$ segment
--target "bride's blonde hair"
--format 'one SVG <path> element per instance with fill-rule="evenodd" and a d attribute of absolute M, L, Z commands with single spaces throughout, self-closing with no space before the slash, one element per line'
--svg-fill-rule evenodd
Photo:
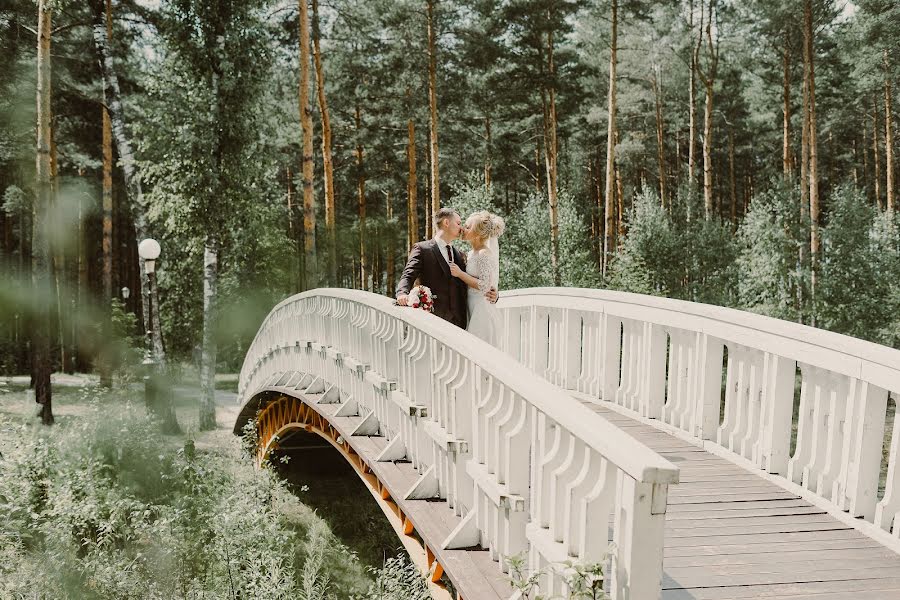
<path fill-rule="evenodd" d="M 471 214 L 468 220 L 472 222 L 471 228 L 475 235 L 484 240 L 501 236 L 505 229 L 505 222 L 502 217 L 483 210 Z"/>

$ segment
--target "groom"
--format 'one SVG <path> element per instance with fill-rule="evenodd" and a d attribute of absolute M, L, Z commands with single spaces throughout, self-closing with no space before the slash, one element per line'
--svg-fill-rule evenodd
<path fill-rule="evenodd" d="M 434 214 L 435 236 L 430 240 L 416 243 L 411 250 L 407 263 L 396 289 L 396 298 L 399 305 L 406 306 L 410 289 L 414 286 L 417 278 L 422 285 L 429 287 L 436 296 L 434 303 L 434 314 L 464 329 L 467 324 L 467 286 L 462 280 L 451 275 L 449 265 L 454 262 L 464 271 L 466 267 L 466 260 L 463 254 L 452 246 L 452 242 L 458 238 L 463 230 L 460 215 L 452 208 L 442 208 Z M 496 289 L 492 289 L 485 295 L 491 303 L 496 302 L 498 295 Z"/>

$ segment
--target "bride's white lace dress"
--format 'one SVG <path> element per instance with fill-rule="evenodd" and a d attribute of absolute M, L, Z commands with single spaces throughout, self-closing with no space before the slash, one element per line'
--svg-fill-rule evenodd
<path fill-rule="evenodd" d="M 468 310 L 468 322 L 467 331 L 486 341 L 495 347 L 499 347 L 502 323 L 502 319 L 499 309 L 485 298 L 485 294 L 492 288 L 497 288 L 499 276 L 498 259 L 490 249 L 486 248 L 478 251 L 470 251 L 467 257 L 466 272 L 470 275 L 479 279 L 479 288 L 468 288 L 467 304 Z"/>

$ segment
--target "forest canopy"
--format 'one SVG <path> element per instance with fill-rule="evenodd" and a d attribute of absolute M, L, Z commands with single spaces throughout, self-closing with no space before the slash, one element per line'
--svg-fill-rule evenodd
<path fill-rule="evenodd" d="M 268 308 L 290 293 L 319 286 L 354 287 L 391 295 L 411 244 L 432 235 L 431 213 L 439 206 L 492 210 L 506 217 L 500 290 L 526 286 L 604 287 L 737 307 L 900 347 L 900 237 L 897 226 L 895 90 L 900 79 L 900 6 L 892 0 L 671 0 L 663 2 L 634 0 L 201 0 L 123 1 L 10 0 L 0 12 L 0 372 L 27 373 L 36 355 L 46 356 L 47 368 L 88 370 L 102 364 L 101 348 L 110 314 L 134 313 L 146 320 L 136 242 L 151 235 L 163 246 L 158 268 L 159 349 L 175 359 L 201 362 L 205 382 L 217 368 L 236 369 Z M 118 313 L 109 308 L 129 288 Z"/>

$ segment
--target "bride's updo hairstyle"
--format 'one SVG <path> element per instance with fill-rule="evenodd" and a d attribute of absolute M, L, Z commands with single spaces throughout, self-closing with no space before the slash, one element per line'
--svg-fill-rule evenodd
<path fill-rule="evenodd" d="M 474 213 L 470 216 L 471 228 L 474 234 L 483 240 L 487 240 L 491 238 L 500 237 L 503 233 L 505 229 L 505 223 L 502 217 L 485 211 L 479 211 Z"/>

